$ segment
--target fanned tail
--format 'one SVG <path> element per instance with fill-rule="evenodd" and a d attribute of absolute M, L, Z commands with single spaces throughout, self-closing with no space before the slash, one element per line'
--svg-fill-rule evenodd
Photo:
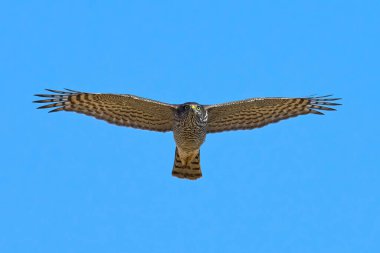
<path fill-rule="evenodd" d="M 176 147 L 175 153 L 175 157 L 173 169 L 172 174 L 175 178 L 176 177 L 183 179 L 195 180 L 202 177 L 202 174 L 200 166 L 200 151 L 195 157 L 195 158 L 186 165 L 183 165 L 179 156 L 177 148 Z"/>

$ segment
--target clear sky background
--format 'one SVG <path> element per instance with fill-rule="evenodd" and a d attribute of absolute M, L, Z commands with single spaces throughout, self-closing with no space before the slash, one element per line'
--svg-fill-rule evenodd
<path fill-rule="evenodd" d="M 110 1 L 4 1 L 0 2 L 0 79 L 2 98 L 0 193 L 0 253 L 23 252 L 243 252 L 380 252 L 379 104 L 380 34 L 379 1 Z M 208 135 L 206 143 L 202 147 L 202 166 L 204 177 L 197 181 L 184 181 L 171 176 L 175 146 L 172 133 L 158 133 L 114 126 L 83 115 L 65 112 L 52 114 L 35 109 L 33 94 L 42 93 L 44 88 L 69 88 L 82 91 L 132 94 L 172 103 L 191 101 L 209 104 L 254 97 L 277 96 L 290 97 L 331 94 L 343 98 L 341 107 L 325 116 L 309 115 L 288 120 L 259 129 Z"/>

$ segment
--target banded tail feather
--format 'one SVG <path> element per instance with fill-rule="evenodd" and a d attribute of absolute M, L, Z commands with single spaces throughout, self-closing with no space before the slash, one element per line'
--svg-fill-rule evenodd
<path fill-rule="evenodd" d="M 202 174 L 200 166 L 200 152 L 198 152 L 198 153 L 193 160 L 189 161 L 189 163 L 185 165 L 182 164 L 180 157 L 178 153 L 178 149 L 176 147 L 175 153 L 175 157 L 173 169 L 172 174 L 172 176 L 177 177 L 183 179 L 195 180 L 202 177 Z"/>

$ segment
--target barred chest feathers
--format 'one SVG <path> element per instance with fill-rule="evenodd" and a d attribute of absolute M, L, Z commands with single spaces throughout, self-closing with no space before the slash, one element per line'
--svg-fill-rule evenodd
<path fill-rule="evenodd" d="M 176 143 L 178 147 L 182 150 L 187 151 L 198 150 L 202 144 L 205 140 L 206 134 L 207 119 L 208 119 L 207 111 L 200 105 L 195 103 L 185 103 L 178 108 L 175 118 L 174 126 L 173 130 Z"/>

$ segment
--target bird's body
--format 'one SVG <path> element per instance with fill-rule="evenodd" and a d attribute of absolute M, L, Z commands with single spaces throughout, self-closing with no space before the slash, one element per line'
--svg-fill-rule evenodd
<path fill-rule="evenodd" d="M 63 111 L 72 111 L 88 115 L 119 125 L 162 132 L 173 131 L 176 144 L 174 164 L 172 175 L 180 178 L 195 179 L 202 177 L 200 166 L 200 147 L 204 143 L 207 133 L 212 133 L 233 130 L 251 129 L 261 127 L 274 122 L 304 114 L 324 114 L 319 110 L 335 110 L 327 106 L 335 106 L 340 104 L 331 102 L 339 99 L 328 96 L 301 98 L 256 98 L 214 105 L 202 105 L 192 102 L 177 105 L 164 103 L 131 95 L 102 94 L 84 93 L 70 90 L 62 91 L 49 90 L 52 94 L 37 94 L 36 96 L 49 98 L 47 99 L 34 101 L 38 103 L 50 103 L 38 108 L 55 108 L 50 112 Z"/>
<path fill-rule="evenodd" d="M 189 102 L 182 105 L 176 110 L 173 131 L 176 144 L 176 152 L 172 175 L 174 176 L 186 178 L 192 177 L 194 179 L 202 176 L 200 168 L 200 148 L 205 140 L 207 131 L 206 129 L 207 125 L 207 113 L 203 107 L 196 103 Z"/>

